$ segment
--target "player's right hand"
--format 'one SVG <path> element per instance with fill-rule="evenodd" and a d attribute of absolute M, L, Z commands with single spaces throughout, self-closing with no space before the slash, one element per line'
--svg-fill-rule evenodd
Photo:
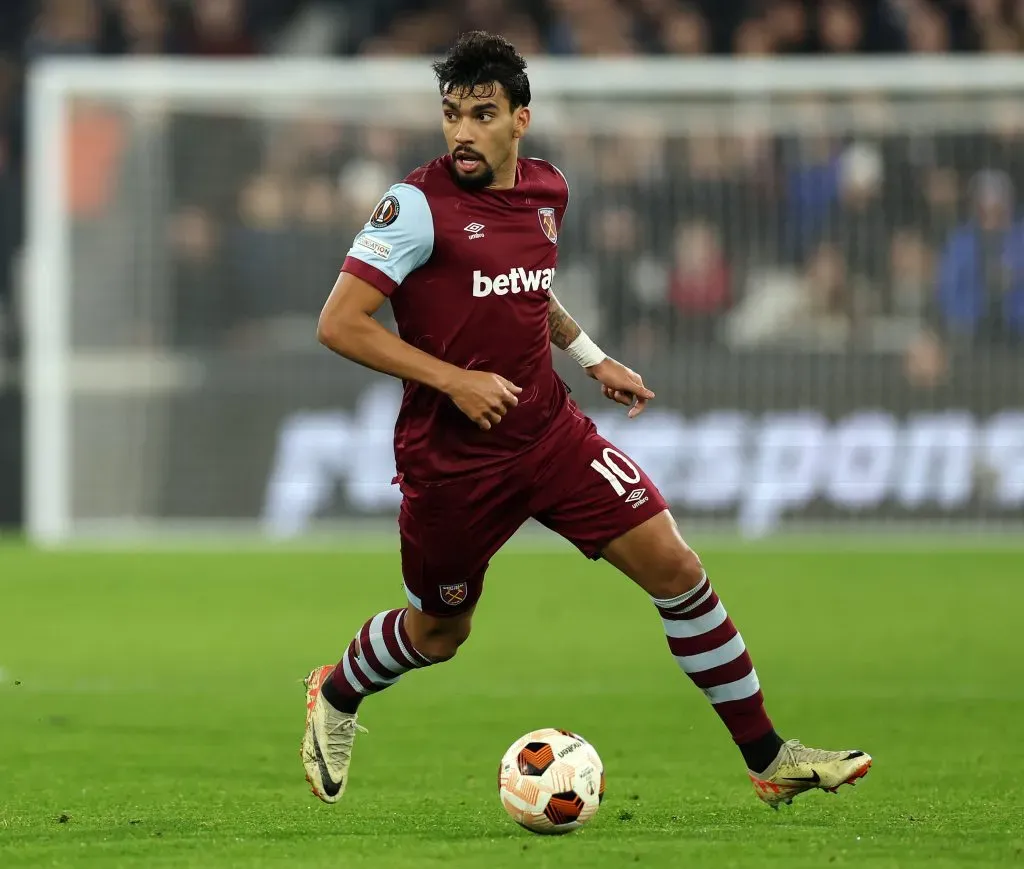
<path fill-rule="evenodd" d="M 457 379 L 447 393 L 459 409 L 480 428 L 486 431 L 497 425 L 509 410 L 518 404 L 517 395 L 521 393 L 522 389 L 499 375 L 484 371 L 465 371 Z"/>

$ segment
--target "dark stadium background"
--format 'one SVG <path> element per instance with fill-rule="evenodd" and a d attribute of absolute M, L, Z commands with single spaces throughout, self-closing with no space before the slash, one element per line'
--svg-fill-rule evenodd
<path fill-rule="evenodd" d="M 1008 2 L 889 0 L 871 2 L 770 0 L 680 2 L 655 0 L 315 0 L 4 0 L 0 23 L 0 524 L 18 526 L 22 504 L 18 305 L 24 221 L 24 85 L 26 68 L 44 56 L 162 54 L 203 56 L 417 54 L 439 51 L 459 30 L 484 28 L 505 33 L 527 54 L 615 56 L 632 55 L 971 52 L 1018 52 L 1024 38 L 1024 4 Z M 863 244 L 864 218 L 837 216 L 833 244 L 847 269 L 869 279 L 879 291 L 866 304 L 879 310 L 895 304 L 874 272 L 899 251 L 911 280 L 925 281 L 923 263 L 933 260 L 951 224 L 962 214 L 964 202 L 939 202 L 951 174 L 961 188 L 982 166 L 961 148 L 959 155 L 938 153 L 926 168 L 904 166 L 887 154 L 887 169 L 905 173 L 902 182 L 885 185 L 905 200 L 888 198 L 877 205 L 890 216 L 889 225 L 876 227 L 872 245 Z M 799 268 L 829 268 L 798 236 L 802 218 L 794 209 L 794 191 L 806 191 L 814 176 L 809 166 L 803 187 L 758 186 L 727 164 L 703 179 L 691 161 L 681 159 L 676 171 L 693 175 L 676 186 L 691 199 L 663 206 L 689 208 L 711 202 L 700 216 L 716 229 L 715 203 L 748 196 L 777 217 L 777 248 Z M 715 324 L 733 302 L 724 285 L 711 306 L 689 310 L 681 300 L 664 320 L 623 294 L 621 277 L 630 266 L 613 245 L 596 252 L 602 262 L 601 304 L 619 314 L 601 337 L 613 347 L 628 342 L 632 328 L 644 333 L 651 323 L 667 322 L 674 335 L 714 343 Z M 235 171 L 204 192 L 205 217 L 223 226 L 237 219 L 234 202 L 256 168 L 258 155 L 241 154 Z M 733 225 L 712 241 L 720 249 L 720 274 L 707 276 L 711 284 L 741 267 L 742 226 Z M 1015 140 L 970 150 L 970 154 L 1005 155 L 1003 170 L 1019 191 L 1024 180 L 1024 147 Z M 204 286 L 218 287 L 223 275 L 213 265 L 193 270 L 182 298 L 209 298 Z M 209 311 L 187 311 L 182 320 L 212 332 L 196 338 L 217 340 L 222 325 L 216 305 Z M 863 300 L 835 298 L 823 315 L 854 321 Z M 565 240 L 570 247 L 602 235 L 600 228 L 577 221 L 576 236 Z M 926 323 L 937 316 L 924 292 L 913 316 Z M 258 289 L 250 301 L 253 317 L 267 313 Z M 919 377 L 930 378 L 927 354 L 914 369 Z M 975 335 L 971 348 L 999 342 L 988 335 Z M 341 152 L 326 156 L 331 171 L 349 155 Z M 424 143 L 423 153 L 401 154 L 402 162 L 428 154 L 434 143 Z M 918 190 L 926 201 L 907 203 L 907 194 Z M 605 215 L 628 224 L 636 214 Z M 669 239 L 658 253 L 668 258 Z"/>

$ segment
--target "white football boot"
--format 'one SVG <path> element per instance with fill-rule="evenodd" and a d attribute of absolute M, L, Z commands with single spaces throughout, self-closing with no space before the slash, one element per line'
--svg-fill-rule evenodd
<path fill-rule="evenodd" d="M 790 804 L 795 796 L 813 789 L 821 789 L 836 793 L 842 784 L 854 785 L 856 780 L 866 775 L 873 762 L 871 757 L 863 752 L 855 750 L 839 751 L 827 751 L 805 747 L 797 740 L 789 740 L 783 744 L 771 765 L 764 772 L 756 773 L 748 769 L 748 774 L 759 798 L 774 809 L 778 809 L 780 804 Z"/>
<path fill-rule="evenodd" d="M 300 753 L 313 794 L 324 802 L 333 804 L 341 798 L 347 786 L 353 744 L 357 731 L 366 732 L 365 728 L 357 725 L 357 715 L 336 710 L 322 697 L 321 688 L 333 671 L 334 665 L 325 665 L 315 669 L 303 680 L 306 690 L 306 727 Z"/>

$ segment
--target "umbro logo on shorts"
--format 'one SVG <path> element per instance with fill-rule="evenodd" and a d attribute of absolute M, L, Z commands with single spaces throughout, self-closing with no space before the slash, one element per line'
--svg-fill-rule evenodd
<path fill-rule="evenodd" d="M 648 501 L 645 488 L 638 488 L 630 492 L 625 501 L 632 504 L 634 509 L 635 509 Z"/>

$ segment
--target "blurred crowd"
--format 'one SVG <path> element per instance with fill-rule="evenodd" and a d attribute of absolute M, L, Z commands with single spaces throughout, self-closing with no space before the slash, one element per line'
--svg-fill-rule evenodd
<path fill-rule="evenodd" d="M 807 133 L 724 130 L 694 137 L 651 128 L 616 137 L 582 134 L 556 140 L 532 135 L 526 152 L 556 161 L 570 179 L 574 197 L 560 243 L 559 292 L 588 328 L 611 345 L 641 352 L 678 340 L 724 342 L 735 347 L 847 347 L 906 352 L 911 369 L 926 381 L 941 375 L 945 348 L 958 344 L 1008 344 L 1024 340 L 1024 226 L 1017 218 L 1017 200 L 1024 187 L 1024 111 L 1018 101 L 994 99 L 985 106 L 982 131 L 849 135 L 809 124 Z M 502 32 L 528 55 L 660 55 L 1019 51 L 1024 33 L 1024 3 L 999 0 L 819 0 L 460 0 L 319 0 L 7 0 L 0 21 L 0 333 L 16 348 L 12 315 L 23 230 L 24 143 L 23 70 L 37 58 L 60 55 L 176 54 L 227 57 L 294 51 L 304 27 L 321 35 L 317 50 L 343 54 L 421 54 L 443 49 L 459 31 L 476 28 Z M 436 130 L 411 131 L 374 118 L 350 126 L 326 112 L 300 120 L 271 120 L 179 111 L 168 126 L 165 239 L 175 312 L 168 340 L 177 345 L 231 347 L 309 342 L 309 323 L 330 287 L 345 249 L 385 188 L 443 147 Z M 120 208 L 129 227 L 138 217 L 115 179 L 141 158 L 115 110 L 83 103 L 73 112 L 70 207 L 87 243 L 91 227 Z M 866 94 L 851 101 L 849 110 L 898 117 L 900 106 Z M 82 246 L 100 278 L 110 253 L 99 236 Z M 803 112 L 826 112 L 826 103 L 805 100 Z M 313 13 L 334 26 L 308 28 Z"/>
<path fill-rule="evenodd" d="M 459 30 L 486 29 L 502 32 L 529 53 L 605 55 L 658 54 L 680 55 L 707 54 L 766 55 L 802 53 L 994 51 L 1018 51 L 1024 29 L 1024 3 L 999 0 L 724 0 L 463 0 L 385 0 L 375 18 L 371 37 L 348 48 L 372 52 L 415 53 L 442 49 Z"/>
<path fill-rule="evenodd" d="M 986 111 L 988 132 L 851 135 L 725 131 L 685 137 L 648 128 L 617 135 L 531 136 L 524 149 L 558 163 L 570 181 L 573 198 L 559 240 L 558 294 L 589 331 L 633 357 L 678 342 L 725 342 L 736 348 L 909 350 L 924 377 L 939 375 L 941 347 L 1012 344 L 1024 337 L 1024 226 L 1016 218 L 1018 191 L 1024 190 L 1024 113 L 1014 101 L 993 100 Z M 308 342 L 308 320 L 334 278 L 342 248 L 357 233 L 386 185 L 439 152 L 438 133 L 362 122 L 352 127 L 325 116 L 275 124 L 181 116 L 175 122 L 173 245 L 177 255 L 178 343 L 235 343 Z M 846 111 L 896 115 L 900 106 L 860 99 Z M 805 103 L 803 112 L 824 111 L 828 104 Z"/>

